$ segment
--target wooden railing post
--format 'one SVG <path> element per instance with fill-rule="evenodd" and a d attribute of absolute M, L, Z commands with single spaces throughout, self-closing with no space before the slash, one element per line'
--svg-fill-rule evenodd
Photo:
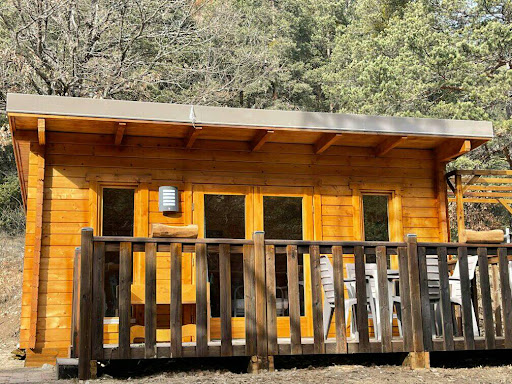
<path fill-rule="evenodd" d="M 413 335 L 412 340 L 412 350 L 407 359 L 407 364 L 412 368 L 429 368 L 429 353 L 425 352 L 421 294 L 420 273 L 420 265 L 418 255 L 418 247 L 416 234 L 408 234 L 405 238 L 407 249 L 409 289 L 410 294 L 412 321 L 412 331 Z"/>
<path fill-rule="evenodd" d="M 256 343 L 257 347 L 257 366 L 256 370 L 268 369 L 268 341 L 267 318 L 267 297 L 266 274 L 266 262 L 264 231 L 257 231 L 253 233 L 254 247 L 255 284 L 256 310 L 256 333 L 257 339 Z"/>
<path fill-rule="evenodd" d="M 79 321 L 79 380 L 86 380 L 91 378 L 91 321 L 92 299 L 92 273 L 93 251 L 93 228 L 83 228 L 81 232 L 80 284 L 80 298 Z"/>

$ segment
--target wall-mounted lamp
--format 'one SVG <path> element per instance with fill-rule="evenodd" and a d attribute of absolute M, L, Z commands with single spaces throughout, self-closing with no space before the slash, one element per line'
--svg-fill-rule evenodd
<path fill-rule="evenodd" d="M 170 186 L 160 186 L 159 189 L 159 210 L 162 212 L 179 212 L 179 199 L 178 188 Z"/>

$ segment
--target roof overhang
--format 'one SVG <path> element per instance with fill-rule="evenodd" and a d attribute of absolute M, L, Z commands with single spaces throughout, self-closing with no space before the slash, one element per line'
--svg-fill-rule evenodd
<path fill-rule="evenodd" d="M 421 118 L 373 116 L 312 112 L 267 110 L 203 106 L 130 101 L 16 94 L 7 94 L 7 111 L 9 115 L 24 114 L 128 121 L 174 123 L 229 127 L 264 128 L 268 129 L 319 132 L 425 136 L 435 137 L 481 139 L 488 140 L 493 137 L 492 123 L 487 121 L 453 120 Z"/>
<path fill-rule="evenodd" d="M 142 137 L 162 147 L 191 149 L 216 148 L 220 140 L 235 150 L 252 152 L 279 150 L 280 146 L 265 143 L 305 145 L 306 153 L 320 155 L 344 152 L 340 147 L 357 147 L 377 157 L 387 156 L 390 151 L 397 149 L 432 150 L 435 158 L 441 165 L 479 146 L 493 138 L 492 122 L 485 121 L 470 121 L 325 113 L 247 109 L 95 99 L 17 94 L 7 94 L 7 109 L 23 196 L 26 203 L 29 143 L 36 142 L 43 146 L 54 142 L 88 142 L 92 134 L 101 135 L 106 145 L 135 145 Z"/>

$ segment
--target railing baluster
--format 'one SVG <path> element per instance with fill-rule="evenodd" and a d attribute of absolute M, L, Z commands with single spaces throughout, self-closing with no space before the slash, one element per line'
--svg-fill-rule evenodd
<path fill-rule="evenodd" d="M 93 285 L 92 289 L 93 299 L 93 303 L 91 313 L 92 331 L 91 329 L 92 341 L 92 358 L 98 360 L 103 359 L 104 351 L 103 347 L 104 317 L 104 295 L 105 297 L 104 284 L 105 256 L 105 242 L 94 242 L 93 261 Z"/>
<path fill-rule="evenodd" d="M 392 352 L 392 331 L 390 310 L 392 314 L 392 308 L 389 307 L 388 277 L 387 276 L 387 263 L 386 246 L 376 246 L 376 253 L 377 271 L 378 279 L 378 291 L 380 307 L 376 310 L 380 311 L 380 324 L 381 326 L 380 331 L 382 346 L 382 352 Z"/>
<path fill-rule="evenodd" d="M 157 316 L 156 291 L 156 243 L 145 243 L 145 293 L 144 314 L 145 350 L 145 358 L 157 358 L 156 340 Z"/>
<path fill-rule="evenodd" d="M 507 249 L 505 248 L 498 248 L 498 257 L 500 277 L 501 293 L 502 297 L 503 315 L 503 321 L 505 344 L 505 348 L 512 348 L 512 297 L 509 276 Z"/>
<path fill-rule="evenodd" d="M 401 300 L 402 327 L 403 341 L 403 348 L 404 352 L 409 352 L 413 350 L 413 339 L 412 316 L 412 311 L 410 297 L 410 292 L 409 273 L 407 249 L 404 247 L 398 247 L 397 250 L 399 261 L 399 292 Z"/>
<path fill-rule="evenodd" d="M 71 357 L 74 358 L 78 357 L 78 353 L 79 321 L 79 313 L 80 303 L 79 305 L 80 298 L 79 285 L 80 277 L 80 247 L 76 247 L 75 250 L 73 268 L 73 282 L 72 305 L 71 330 Z"/>
<path fill-rule="evenodd" d="M 266 271 L 267 293 L 267 320 L 268 342 L 268 355 L 278 355 L 277 330 L 276 298 L 276 283 L 275 260 L 275 249 L 274 245 L 266 245 Z"/>
<path fill-rule="evenodd" d="M 170 245 L 171 271 L 171 276 L 170 287 L 171 291 L 170 304 L 170 340 L 171 346 L 170 351 L 171 357 L 182 357 L 182 244 L 178 243 L 173 243 Z"/>
<path fill-rule="evenodd" d="M 219 269 L 220 291 L 220 306 L 221 328 L 221 356 L 232 356 L 233 352 L 232 342 L 231 305 L 231 252 L 229 244 L 219 244 Z"/>
<path fill-rule="evenodd" d="M 254 245 L 244 245 L 243 248 L 244 289 L 244 307 L 246 346 L 246 355 L 251 356 L 256 355 L 256 316 L 255 293 L 254 249 Z"/>
<path fill-rule="evenodd" d="M 440 284 L 440 300 L 443 332 L 444 350 L 449 351 L 454 350 L 453 327 L 453 323 L 451 305 L 450 294 L 449 279 L 447 259 L 447 247 L 438 247 L 437 249 Z"/>
<path fill-rule="evenodd" d="M 463 327 L 465 347 L 466 350 L 470 350 L 475 349 L 473 322 L 473 309 L 471 301 L 471 289 L 469 277 L 467 251 L 467 247 L 459 247 L 458 252 L 460 280 L 462 303 L 463 323 Z"/>
<path fill-rule="evenodd" d="M 297 246 L 293 245 L 286 246 L 287 256 L 288 290 L 289 298 L 290 332 L 291 344 L 291 354 L 302 354 L 300 312 L 299 282 L 298 281 L 298 255 Z"/>
<path fill-rule="evenodd" d="M 418 263 L 419 277 L 420 289 L 421 305 L 423 333 L 423 342 L 425 351 L 432 351 L 432 337 L 433 333 L 432 326 L 432 315 L 430 301 L 428 282 L 428 275 L 426 257 L 426 251 L 425 247 L 418 247 Z"/>
<path fill-rule="evenodd" d="M 345 312 L 344 272 L 343 259 L 343 249 L 339 246 L 332 246 L 334 283 L 335 307 L 336 344 L 336 353 L 347 353 L 346 325 Z"/>
<path fill-rule="evenodd" d="M 367 299 L 367 292 L 364 253 L 363 246 L 356 246 L 354 249 L 355 265 L 356 287 L 357 308 L 356 315 L 357 328 L 359 335 L 359 353 L 370 353 L 368 322 Z M 374 325 L 376 325 L 375 320 L 375 313 L 372 314 L 374 321 Z"/>
<path fill-rule="evenodd" d="M 479 268 L 481 296 L 483 313 L 486 349 L 495 349 L 495 330 L 494 326 L 492 306 L 489 274 L 488 257 L 487 248 L 478 248 L 477 252 L 478 254 L 478 262 Z"/>
<path fill-rule="evenodd" d="M 208 354 L 208 345 L 207 312 L 208 314 L 207 305 L 208 305 L 207 298 L 207 249 L 206 244 L 196 244 L 196 355 L 199 357 L 206 357 Z"/>
<path fill-rule="evenodd" d="M 321 279 L 320 257 L 319 246 L 317 245 L 311 245 L 309 249 L 310 254 L 311 266 L 312 303 L 313 317 L 314 345 L 314 354 L 321 354 L 325 353 L 324 333 L 323 326 L 322 290 Z"/>
<path fill-rule="evenodd" d="M 123 359 L 129 359 L 131 356 L 130 340 L 131 304 L 131 293 L 132 271 L 132 242 L 120 242 L 120 255 L 119 284 L 119 356 Z"/>

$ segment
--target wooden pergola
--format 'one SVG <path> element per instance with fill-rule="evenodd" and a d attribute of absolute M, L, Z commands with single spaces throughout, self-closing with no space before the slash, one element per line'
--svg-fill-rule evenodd
<path fill-rule="evenodd" d="M 457 225 L 459 240 L 465 228 L 464 207 L 463 203 L 474 203 L 499 204 L 512 214 L 512 170 L 454 170 L 446 174 L 446 180 L 449 188 L 448 197 L 448 201 L 456 203 Z"/>

